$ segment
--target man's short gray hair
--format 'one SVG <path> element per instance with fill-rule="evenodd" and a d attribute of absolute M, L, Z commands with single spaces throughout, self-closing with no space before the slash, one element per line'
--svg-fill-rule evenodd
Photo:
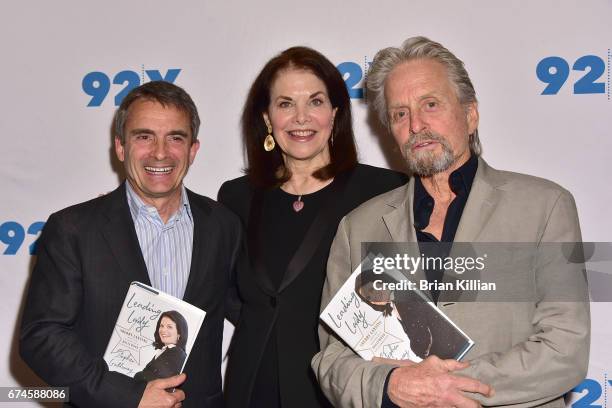
<path fill-rule="evenodd" d="M 449 80 L 456 90 L 459 101 L 464 105 L 477 102 L 475 91 L 471 81 L 462 61 L 442 45 L 425 37 L 419 36 L 407 39 L 400 48 L 390 47 L 380 50 L 375 56 L 368 73 L 367 82 L 368 100 L 381 121 L 385 126 L 389 127 L 389 122 L 384 90 L 385 84 L 389 74 L 396 67 L 405 62 L 417 59 L 430 59 L 438 62 L 445 66 Z M 469 145 L 471 150 L 477 157 L 482 152 L 477 129 L 469 137 Z"/>

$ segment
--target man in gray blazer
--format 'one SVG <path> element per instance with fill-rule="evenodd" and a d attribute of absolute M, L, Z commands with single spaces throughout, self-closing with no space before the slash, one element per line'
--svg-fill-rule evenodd
<path fill-rule="evenodd" d="M 322 350 L 313 358 L 312 365 L 323 391 L 334 405 L 342 407 L 446 406 L 471 407 L 480 405 L 545 406 L 564 406 L 563 395 L 583 379 L 587 369 L 590 334 L 588 298 L 582 263 L 570 263 L 560 250 L 542 251 L 547 243 L 574 243 L 582 241 L 575 204 L 570 193 L 552 182 L 534 177 L 492 169 L 480 156 L 481 149 L 477 131 L 479 117 L 475 91 L 462 62 L 442 45 L 422 37 L 407 39 L 400 48 L 385 48 L 376 55 L 368 77 L 369 100 L 401 149 L 414 176 L 407 185 L 374 198 L 347 215 L 340 224 L 330 254 L 322 302 L 323 309 L 360 262 L 362 242 L 413 242 L 422 245 L 432 242 L 493 242 L 530 244 L 538 254 L 534 262 L 512 261 L 507 271 L 488 270 L 494 279 L 508 279 L 513 267 L 525 278 L 516 284 L 534 292 L 530 300 L 476 301 L 466 302 L 445 301 L 445 293 L 428 293 L 440 309 L 476 342 L 462 362 L 429 356 L 420 363 L 379 359 L 365 362 L 323 325 L 319 331 Z M 431 270 L 426 277 L 431 283 L 444 277 Z"/>

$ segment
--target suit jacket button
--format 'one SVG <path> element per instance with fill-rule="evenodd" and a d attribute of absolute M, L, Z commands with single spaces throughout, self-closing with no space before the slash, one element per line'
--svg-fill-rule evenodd
<path fill-rule="evenodd" d="M 274 308 L 276 308 L 277 304 L 277 298 L 274 296 L 270 296 L 270 305 Z"/>

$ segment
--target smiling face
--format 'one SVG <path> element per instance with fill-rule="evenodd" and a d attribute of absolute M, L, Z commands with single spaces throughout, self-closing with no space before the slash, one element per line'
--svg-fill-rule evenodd
<path fill-rule="evenodd" d="M 428 59 L 417 59 L 403 63 L 392 70 L 385 84 L 385 97 L 388 108 L 390 130 L 403 153 L 412 172 L 424 177 L 443 172 L 452 172 L 470 158 L 469 137 L 476 130 L 478 123 L 478 113 L 476 103 L 460 104 L 455 87 L 449 81 L 445 67 L 439 62 Z"/>
<path fill-rule="evenodd" d="M 161 320 L 158 331 L 161 342 L 165 345 L 173 344 L 177 344 L 178 340 L 179 340 L 180 336 L 178 332 L 176 324 L 173 320 L 168 317 L 164 316 Z"/>
<path fill-rule="evenodd" d="M 130 105 L 124 129 L 125 144 L 121 144 L 119 139 L 115 137 L 115 148 L 118 159 L 124 163 L 127 179 L 134 190 L 145 203 L 159 208 L 170 203 L 176 203 L 177 209 L 180 202 L 181 192 L 180 188 L 183 180 L 198 151 L 199 145 L 198 141 L 193 142 L 190 127 L 190 120 L 186 113 L 172 106 L 164 106 L 155 101 L 140 99 Z"/>
<path fill-rule="evenodd" d="M 267 111 L 263 114 L 265 122 L 271 125 L 274 137 L 282 152 L 285 164 L 289 166 L 299 161 L 315 168 L 320 168 L 330 162 L 329 146 L 328 142 L 332 133 L 334 116 L 337 110 L 332 105 L 325 84 L 315 75 L 311 71 L 300 69 L 287 69 L 279 72 L 270 89 L 270 104 Z"/>

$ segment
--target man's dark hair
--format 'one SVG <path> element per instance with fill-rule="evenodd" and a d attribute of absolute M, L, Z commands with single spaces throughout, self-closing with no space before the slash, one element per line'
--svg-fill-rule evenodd
<path fill-rule="evenodd" d="M 125 126 L 129 113 L 129 107 L 135 102 L 139 100 L 146 100 L 158 102 L 165 107 L 172 106 L 183 112 L 189 116 L 192 143 L 196 142 L 200 124 L 200 119 L 195 104 L 187 92 L 180 87 L 171 83 L 164 81 L 151 81 L 131 90 L 122 101 L 115 114 L 114 123 L 114 136 L 120 140 L 121 144 L 125 144 Z"/>

